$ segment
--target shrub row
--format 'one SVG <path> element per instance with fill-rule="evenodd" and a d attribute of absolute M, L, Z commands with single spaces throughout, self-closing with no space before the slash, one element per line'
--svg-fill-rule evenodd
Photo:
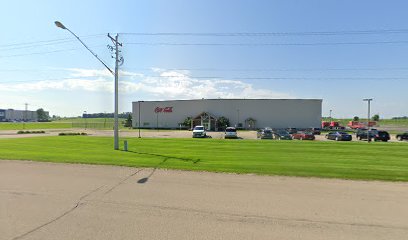
<path fill-rule="evenodd" d="M 43 134 L 46 132 L 44 131 L 23 131 L 21 130 L 16 133 L 18 134 Z"/>
<path fill-rule="evenodd" d="M 82 135 L 86 135 L 88 134 L 83 132 L 81 133 L 59 133 L 59 136 L 71 136 Z"/>

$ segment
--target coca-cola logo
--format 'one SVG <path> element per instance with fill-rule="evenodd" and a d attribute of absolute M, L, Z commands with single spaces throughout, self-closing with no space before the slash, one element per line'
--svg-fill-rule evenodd
<path fill-rule="evenodd" d="M 156 113 L 169 113 L 173 112 L 173 107 L 156 107 L 154 111 Z"/>

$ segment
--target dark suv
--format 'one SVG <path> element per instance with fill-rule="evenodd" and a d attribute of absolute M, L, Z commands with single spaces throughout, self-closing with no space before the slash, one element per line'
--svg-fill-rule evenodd
<path fill-rule="evenodd" d="M 358 129 L 357 133 L 356 134 L 356 138 L 360 140 L 367 140 L 369 136 L 369 140 L 380 141 L 387 142 L 389 139 L 390 141 L 390 136 L 388 132 L 384 131 L 381 131 L 374 129 L 369 130 L 369 131 L 366 129 Z M 366 132 L 368 131 L 368 133 Z"/>
<path fill-rule="evenodd" d="M 397 140 L 401 141 L 404 140 L 408 140 L 408 130 L 407 132 L 399 134 L 396 135 Z"/>
<path fill-rule="evenodd" d="M 311 128 L 311 132 L 315 135 L 321 135 L 321 128 Z"/>
<path fill-rule="evenodd" d="M 257 134 L 257 138 L 264 139 L 273 139 L 273 134 L 272 129 L 268 128 L 266 128 L 258 130 Z"/>

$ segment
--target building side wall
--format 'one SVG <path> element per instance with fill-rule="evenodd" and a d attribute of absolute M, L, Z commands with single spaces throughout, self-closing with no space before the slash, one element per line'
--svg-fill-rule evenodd
<path fill-rule="evenodd" d="M 178 128 L 180 123 L 184 121 L 187 117 L 195 117 L 203 112 L 207 112 L 217 117 L 223 116 L 229 118 L 231 126 L 235 126 L 239 123 L 245 124 L 245 120 L 249 118 L 255 119 L 257 128 L 267 127 L 280 128 L 284 128 L 293 127 L 300 128 L 319 127 L 321 119 L 322 100 L 316 99 L 307 100 L 299 99 L 290 99 L 286 100 L 276 99 L 205 99 L 201 100 L 169 101 L 155 101 L 137 102 L 133 102 L 133 127 L 139 127 L 139 104 L 140 106 L 140 119 L 141 127 L 148 128 Z"/>
<path fill-rule="evenodd" d="M 7 109 L 6 111 L 5 109 L 5 120 L 8 121 L 24 121 L 22 120 L 29 121 L 37 121 L 37 112 L 35 111 L 16 110 L 11 109 Z"/>

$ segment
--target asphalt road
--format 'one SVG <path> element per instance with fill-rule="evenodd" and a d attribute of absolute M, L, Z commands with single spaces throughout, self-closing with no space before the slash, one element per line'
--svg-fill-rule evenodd
<path fill-rule="evenodd" d="M 103 166 L 59 164 L 0 160 L 0 240 L 20 239 L 99 239 L 172 239 L 177 240 L 190 239 L 300 239 L 304 240 L 357 239 L 408 239 L 408 183 L 400 183 L 352 181 L 309 178 L 274 177 L 177 171 Z"/>

